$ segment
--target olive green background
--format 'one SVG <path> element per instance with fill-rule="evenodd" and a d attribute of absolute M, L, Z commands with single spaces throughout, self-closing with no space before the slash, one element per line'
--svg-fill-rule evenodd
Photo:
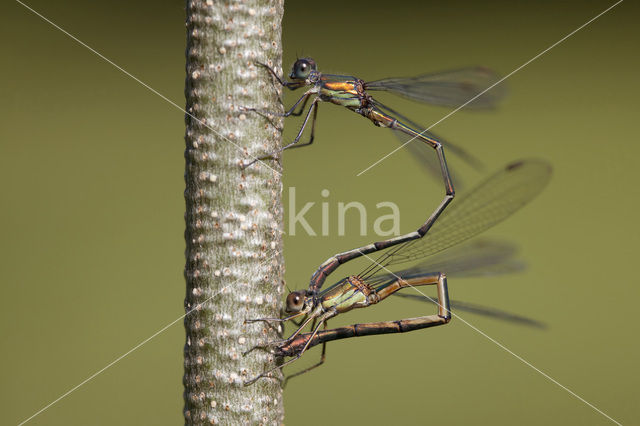
<path fill-rule="evenodd" d="M 15 425 L 183 314 L 183 274 L 183 114 L 18 4 L 3 4 L 0 151 L 0 328 L 1 332 L 0 391 L 1 423 Z M 543 157 L 556 169 L 550 186 L 532 204 L 489 234 L 518 243 L 528 268 L 524 273 L 493 278 L 449 280 L 451 297 L 504 309 L 547 322 L 547 330 L 531 329 L 468 314 L 462 318 L 623 424 L 640 422 L 637 390 L 640 385 L 637 305 L 640 294 L 637 275 L 639 154 L 638 133 L 638 7 L 628 0 L 511 77 L 508 97 L 496 113 L 457 112 L 433 130 L 483 158 L 490 172 L 516 158 Z M 362 338 L 330 343 L 326 365 L 291 382 L 285 392 L 286 422 L 293 425 L 348 424 L 608 424 L 607 419 L 456 318 L 448 326 L 406 334 Z M 286 2 L 284 27 L 285 73 L 297 54 L 313 56 L 325 72 L 353 74 L 368 80 L 481 64 L 507 74 L 612 4 L 604 1 L 545 2 L 528 5 L 509 2 L 292 2 Z M 360 177 L 355 175 L 398 145 L 392 135 L 352 113 L 332 105 L 321 105 L 315 145 L 284 155 L 285 206 L 289 186 L 296 186 L 296 208 L 315 202 L 306 218 L 319 233 L 322 201 L 329 205 L 330 235 L 311 237 L 300 227 L 285 237 L 286 277 L 290 288 L 304 288 L 316 267 L 330 255 L 379 238 L 359 235 L 358 220 L 351 214 L 346 235 L 337 237 L 337 203 L 359 201 L 367 206 L 370 224 L 381 212 L 374 204 L 393 200 L 401 209 L 401 232 L 413 231 L 442 198 L 441 184 L 426 177 L 404 149 Z M 32 0 L 28 4 L 180 105 L 184 104 L 184 4 L 179 1 L 44 2 Z M 183 323 L 179 322 L 34 419 L 30 424 L 181 424 Z M 392 300 L 338 320 L 332 325 L 417 316 L 434 308 L 412 301 Z M 382 99 L 428 127 L 447 112 L 387 96 Z M 450 155 L 450 167 L 471 182 L 482 177 Z M 311 364 L 320 354 L 316 348 L 287 371 Z M 290 141 L 300 122 L 290 118 L 284 136 Z M 358 270 L 344 267 L 334 274 L 338 278 Z M 289 106 L 297 97 L 287 92 L 284 103 Z"/>

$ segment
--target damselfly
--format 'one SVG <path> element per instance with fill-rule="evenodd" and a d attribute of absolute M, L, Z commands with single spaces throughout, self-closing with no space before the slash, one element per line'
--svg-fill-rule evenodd
<path fill-rule="evenodd" d="M 551 168 L 546 162 L 538 160 L 525 160 L 512 163 L 490 177 L 456 203 L 435 222 L 427 222 L 421 229 L 428 225 L 423 234 L 384 253 L 360 273 L 343 279 L 319 293 L 320 281 L 312 281 L 309 289 L 292 292 L 287 296 L 285 309 L 290 315 L 284 318 L 267 318 L 249 321 L 283 322 L 299 317 L 305 317 L 301 325 L 288 339 L 261 346 L 279 356 L 294 358 L 246 382 L 250 384 L 262 377 L 299 359 L 308 348 L 334 340 L 359 336 L 405 332 L 446 324 L 451 320 L 451 308 L 448 296 L 446 271 L 430 267 L 428 263 L 393 273 L 388 268 L 392 266 L 426 258 L 475 236 L 505 219 L 525 205 L 541 192 L 550 179 Z M 404 288 L 435 284 L 437 288 L 437 314 L 402 320 L 359 324 L 328 330 L 319 330 L 331 318 L 354 309 L 367 307 L 380 302 L 390 295 Z M 398 238 L 366 246 L 332 257 L 336 262 L 325 262 L 314 276 L 322 275 L 326 278 L 327 264 L 337 266 L 347 260 L 391 247 Z M 489 261 L 476 262 L 479 268 L 491 265 Z M 312 321 L 311 332 L 300 333 Z M 487 259 L 496 258 L 489 253 Z"/>
<path fill-rule="evenodd" d="M 271 67 L 261 63 L 283 87 L 293 90 L 305 87 L 309 88 L 295 104 L 281 116 L 301 116 L 309 99 L 313 98 L 300 129 L 293 141 L 279 150 L 259 159 L 273 158 L 273 156 L 287 149 L 307 146 L 313 143 L 319 102 L 327 102 L 346 107 L 372 121 L 376 126 L 390 128 L 407 135 L 413 139 L 418 139 L 426 144 L 406 144 L 413 152 L 414 156 L 433 171 L 441 170 L 447 183 L 450 179 L 444 163 L 444 156 L 441 151 L 440 144 L 450 149 L 472 165 L 478 167 L 479 161 L 459 147 L 426 130 L 420 131 L 421 126 L 372 97 L 368 92 L 377 91 L 387 91 L 419 102 L 448 107 L 462 107 L 475 109 L 492 108 L 504 94 L 504 86 L 491 87 L 499 81 L 497 74 L 487 68 L 479 67 L 471 67 L 404 78 L 389 78 L 368 82 L 352 76 L 325 74 L 318 71 L 316 63 L 311 57 L 296 60 L 289 75 L 290 81 L 283 81 Z M 312 116 L 310 138 L 306 143 L 298 144 Z M 432 155 L 425 154 L 424 147 L 436 148 L 440 164 L 434 164 Z M 247 164 L 253 164 L 257 159 Z"/>

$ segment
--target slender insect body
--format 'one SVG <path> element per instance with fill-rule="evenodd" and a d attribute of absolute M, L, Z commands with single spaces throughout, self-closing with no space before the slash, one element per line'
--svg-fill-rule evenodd
<path fill-rule="evenodd" d="M 299 58 L 292 66 L 288 81 L 284 81 L 272 68 L 264 64 L 259 64 L 267 69 L 280 85 L 292 91 L 305 87 L 310 88 L 285 114 L 267 113 L 286 117 L 302 115 L 308 101 L 312 100 L 300 130 L 294 140 L 277 151 L 265 156 L 259 157 L 243 166 L 247 167 L 259 160 L 276 157 L 273 156 L 287 149 L 312 145 L 314 138 L 314 132 L 319 102 L 328 102 L 345 107 L 369 119 L 377 126 L 395 129 L 423 142 L 431 148 L 435 148 L 435 144 L 440 138 L 427 131 L 419 132 L 414 129 L 421 128 L 409 119 L 376 100 L 370 93 L 377 91 L 387 91 L 416 101 L 444 106 L 455 107 L 470 99 L 475 99 L 469 108 L 493 108 L 505 92 L 501 90 L 493 90 L 491 96 L 486 94 L 486 88 L 498 80 L 498 75 L 485 68 L 475 67 L 420 75 L 415 77 L 401 78 L 390 78 L 374 81 L 365 81 L 353 76 L 344 75 L 324 74 L 318 70 L 317 63 L 311 58 Z M 474 157 L 461 148 L 447 142 L 444 146 L 449 146 L 466 161 L 478 169 L 482 164 Z M 311 125 L 311 134 L 308 142 L 298 144 L 309 121 Z M 442 153 L 437 153 L 441 171 L 445 181 L 449 180 L 448 171 L 444 169 Z M 396 127 L 397 121 L 394 116 L 406 123 Z M 421 161 L 428 168 L 433 169 L 435 165 Z M 250 109 L 260 113 L 258 109 Z"/>

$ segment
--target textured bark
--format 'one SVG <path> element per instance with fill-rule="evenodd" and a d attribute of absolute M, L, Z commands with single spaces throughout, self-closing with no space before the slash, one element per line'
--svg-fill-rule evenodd
<path fill-rule="evenodd" d="M 242 382 L 275 365 L 274 356 L 257 349 L 244 357 L 242 353 L 259 343 L 279 338 L 274 330 L 262 323 L 244 324 L 244 319 L 279 316 L 283 290 L 281 176 L 276 162 L 257 163 L 245 170 L 241 166 L 250 156 L 272 151 L 280 145 L 282 119 L 268 122 L 257 114 L 243 113 L 241 107 L 250 106 L 280 112 L 282 107 L 269 74 L 254 62 L 265 62 L 279 69 L 281 65 L 281 37 L 282 1 L 247 0 L 241 1 L 187 0 L 186 5 L 187 18 L 186 115 L 186 192 L 186 260 L 185 275 L 187 286 L 185 308 L 188 313 L 185 318 L 186 342 L 184 350 L 184 415 L 186 424 L 278 424 L 283 422 L 282 388 L 278 380 L 266 379 L 245 387 Z"/>

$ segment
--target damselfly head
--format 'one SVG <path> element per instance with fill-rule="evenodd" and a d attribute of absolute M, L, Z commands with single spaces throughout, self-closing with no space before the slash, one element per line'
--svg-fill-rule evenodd
<path fill-rule="evenodd" d="M 297 60 L 293 65 L 289 78 L 296 80 L 306 80 L 309 76 L 312 71 L 316 71 L 317 67 L 315 61 L 310 58 L 303 58 Z"/>
<path fill-rule="evenodd" d="M 306 291 L 302 290 L 290 292 L 286 299 L 286 305 L 285 310 L 290 313 L 293 313 L 302 311 L 307 303 Z"/>

